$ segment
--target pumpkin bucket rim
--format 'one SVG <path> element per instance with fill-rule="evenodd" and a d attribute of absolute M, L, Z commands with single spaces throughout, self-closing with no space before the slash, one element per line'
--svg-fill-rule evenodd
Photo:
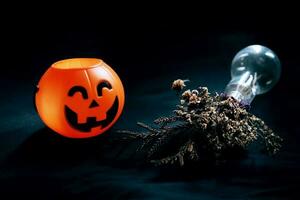
<path fill-rule="evenodd" d="M 52 68 L 65 70 L 74 69 L 87 69 L 97 67 L 104 62 L 100 59 L 96 58 L 70 58 L 68 59 L 64 59 L 56 62 L 51 65 Z"/>

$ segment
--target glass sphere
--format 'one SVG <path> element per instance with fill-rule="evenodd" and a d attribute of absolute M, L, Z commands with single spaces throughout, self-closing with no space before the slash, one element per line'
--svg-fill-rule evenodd
<path fill-rule="evenodd" d="M 231 73 L 232 79 L 239 79 L 239 77 L 251 77 L 252 91 L 254 95 L 262 94 L 270 90 L 278 81 L 280 77 L 281 73 L 281 65 L 279 60 L 277 56 L 273 51 L 266 47 L 259 45 L 252 45 L 243 49 L 237 53 L 232 62 L 231 69 Z"/>

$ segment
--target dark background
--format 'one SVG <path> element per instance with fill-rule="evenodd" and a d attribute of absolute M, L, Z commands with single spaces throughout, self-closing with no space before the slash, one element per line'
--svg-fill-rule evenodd
<path fill-rule="evenodd" d="M 1 67 L 0 83 L 1 87 L 0 148 L 1 169 L 0 174 L 1 195 L 12 198 L 23 197 L 50 199 L 60 197 L 78 199 L 142 198 L 155 199 L 200 199 L 220 199 L 298 199 L 300 161 L 298 143 L 299 139 L 299 75 L 300 71 L 298 18 L 293 10 L 262 9 L 259 13 L 256 9 L 223 11 L 201 9 L 184 13 L 179 10 L 171 14 L 166 13 L 162 16 L 152 9 L 148 14 L 141 10 L 136 14 L 128 10 L 104 12 L 105 7 L 83 12 L 56 10 L 32 12 L 25 9 L 21 12 L 15 11 L 18 17 L 3 16 L 3 34 L 1 38 L 3 57 Z M 173 80 L 178 78 L 189 79 L 188 87 L 207 86 L 211 92 L 222 92 L 230 77 L 230 63 L 235 54 L 241 49 L 252 44 L 263 44 L 275 51 L 282 63 L 282 75 L 278 84 L 268 93 L 255 98 L 251 111 L 260 117 L 284 139 L 283 150 L 273 157 L 268 157 L 261 154 L 254 148 L 249 152 L 249 157 L 236 165 L 218 169 L 171 170 L 157 169 L 142 169 L 120 164 L 112 164 L 116 160 L 121 160 L 129 154 L 115 156 L 115 152 L 129 151 L 115 146 L 111 149 L 103 148 L 112 131 L 100 137 L 82 141 L 63 138 L 46 128 L 34 110 L 33 101 L 34 87 L 43 73 L 52 63 L 62 59 L 77 57 L 92 57 L 101 58 L 118 73 L 124 84 L 126 95 L 124 112 L 113 129 L 122 129 L 139 130 L 136 126 L 137 121 L 148 123 L 161 115 L 170 115 L 177 102 L 176 95 L 169 88 Z M 111 162 L 103 162 L 104 157 Z M 289 15 L 283 15 L 287 10 Z"/>

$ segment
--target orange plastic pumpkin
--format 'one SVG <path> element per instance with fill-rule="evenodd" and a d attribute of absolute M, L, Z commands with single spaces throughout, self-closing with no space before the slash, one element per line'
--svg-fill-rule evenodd
<path fill-rule="evenodd" d="M 35 98 L 36 107 L 39 114 L 44 123 L 50 128 L 64 136 L 72 138 L 85 138 L 98 135 L 109 129 L 118 119 L 123 109 L 124 103 L 124 91 L 122 83 L 117 74 L 106 64 L 101 59 L 87 58 L 75 58 L 60 61 L 53 64 L 45 73 L 39 82 Z"/>

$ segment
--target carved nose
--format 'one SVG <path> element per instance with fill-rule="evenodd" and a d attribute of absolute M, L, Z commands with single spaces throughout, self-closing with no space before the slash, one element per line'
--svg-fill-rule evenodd
<path fill-rule="evenodd" d="M 90 105 L 89 108 L 91 108 L 99 106 L 99 104 L 94 100 L 93 100 Z"/>

